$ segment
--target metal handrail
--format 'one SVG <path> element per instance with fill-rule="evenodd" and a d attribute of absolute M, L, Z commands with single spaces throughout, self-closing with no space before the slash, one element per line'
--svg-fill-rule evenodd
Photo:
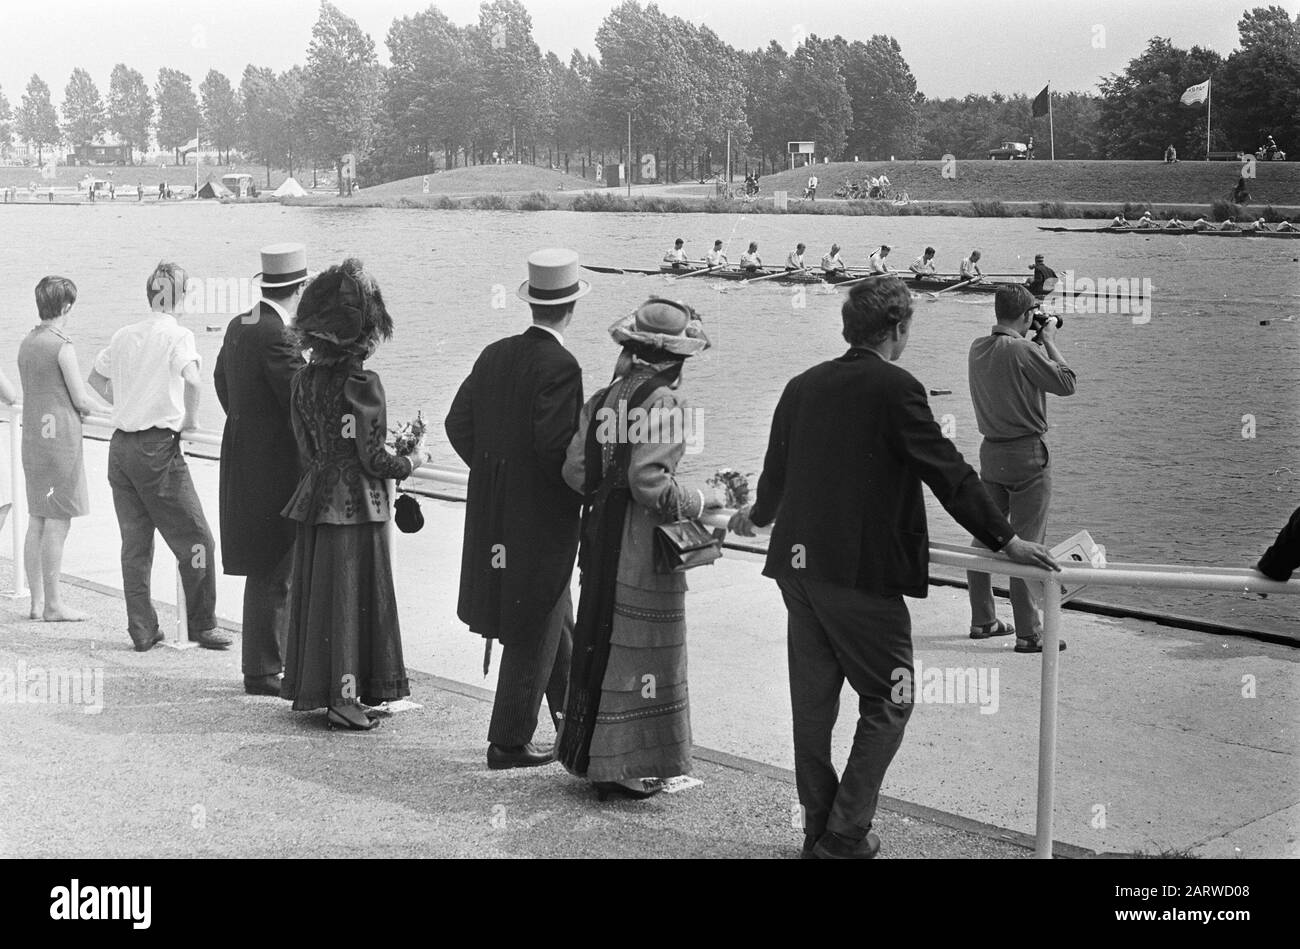
<path fill-rule="evenodd" d="M 1039 751 L 1035 857 L 1051 858 L 1055 778 L 1062 584 L 1133 587 L 1256 594 L 1300 594 L 1300 577 L 1285 582 L 1273 581 L 1252 568 L 1209 568 L 1193 565 L 1145 564 L 1111 564 L 1103 568 L 1063 565 L 1058 573 L 1013 562 L 1001 554 L 984 549 L 934 542 L 930 545 L 930 561 L 965 570 L 1012 576 L 1043 583 L 1043 645 L 1040 690 Z M 412 473 L 411 479 L 436 485 L 468 486 L 468 471 L 440 466 L 423 466 Z M 12 525 L 15 561 L 15 595 L 20 595 L 24 583 L 20 521 L 26 492 L 15 487 Z M 10 455 L 13 473 L 21 471 L 20 443 L 16 435 L 21 424 L 21 406 L 15 403 L 10 412 Z M 201 429 L 182 432 L 183 441 L 220 450 L 222 435 Z M 733 511 L 722 509 L 705 512 L 701 520 L 709 527 L 725 528 Z M 178 575 L 178 634 L 184 642 L 184 598 Z M 111 418 L 92 414 L 83 420 L 87 426 L 113 429 Z M 391 517 L 388 523 L 390 540 L 395 528 Z M 389 481 L 390 498 L 396 487 Z"/>

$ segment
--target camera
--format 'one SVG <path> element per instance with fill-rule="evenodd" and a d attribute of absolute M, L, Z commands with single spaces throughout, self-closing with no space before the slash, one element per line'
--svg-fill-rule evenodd
<path fill-rule="evenodd" d="M 1034 309 L 1030 328 L 1034 342 L 1041 343 L 1043 330 L 1049 322 L 1053 323 L 1057 329 L 1063 328 L 1064 322 L 1062 316 L 1046 313 L 1040 306 Z"/>

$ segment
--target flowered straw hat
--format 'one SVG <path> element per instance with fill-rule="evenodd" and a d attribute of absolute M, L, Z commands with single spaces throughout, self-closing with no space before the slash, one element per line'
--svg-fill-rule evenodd
<path fill-rule="evenodd" d="M 652 297 L 633 312 L 615 322 L 608 331 L 615 342 L 633 349 L 639 355 L 656 352 L 681 357 L 693 356 L 711 347 L 711 343 L 704 331 L 701 318 L 688 304 L 659 297 Z"/>

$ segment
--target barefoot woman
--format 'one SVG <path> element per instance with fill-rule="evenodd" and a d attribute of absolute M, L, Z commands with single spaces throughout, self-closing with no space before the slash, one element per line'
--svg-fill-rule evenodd
<path fill-rule="evenodd" d="M 23 559 L 31 587 L 31 618 L 50 622 L 86 620 L 89 616 L 61 603 L 59 583 L 63 551 L 72 518 L 89 512 L 82 453 L 82 417 L 97 409 L 108 411 L 83 384 L 72 342 L 64 332 L 78 292 L 70 279 L 49 275 L 39 282 L 34 293 L 41 322 L 23 340 L 17 357 L 24 396 L 22 455 L 28 500 L 29 520 Z"/>

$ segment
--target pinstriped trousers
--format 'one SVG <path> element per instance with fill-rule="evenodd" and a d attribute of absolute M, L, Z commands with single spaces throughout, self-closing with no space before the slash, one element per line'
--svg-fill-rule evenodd
<path fill-rule="evenodd" d="M 542 623 L 542 634 L 530 644 L 503 645 L 499 662 L 498 681 L 488 735 L 489 743 L 505 747 L 519 747 L 532 741 L 538 722 L 541 699 L 545 695 L 553 722 L 558 732 L 558 717 L 564 707 L 572 649 L 574 619 L 570 589 L 568 585 Z"/>

